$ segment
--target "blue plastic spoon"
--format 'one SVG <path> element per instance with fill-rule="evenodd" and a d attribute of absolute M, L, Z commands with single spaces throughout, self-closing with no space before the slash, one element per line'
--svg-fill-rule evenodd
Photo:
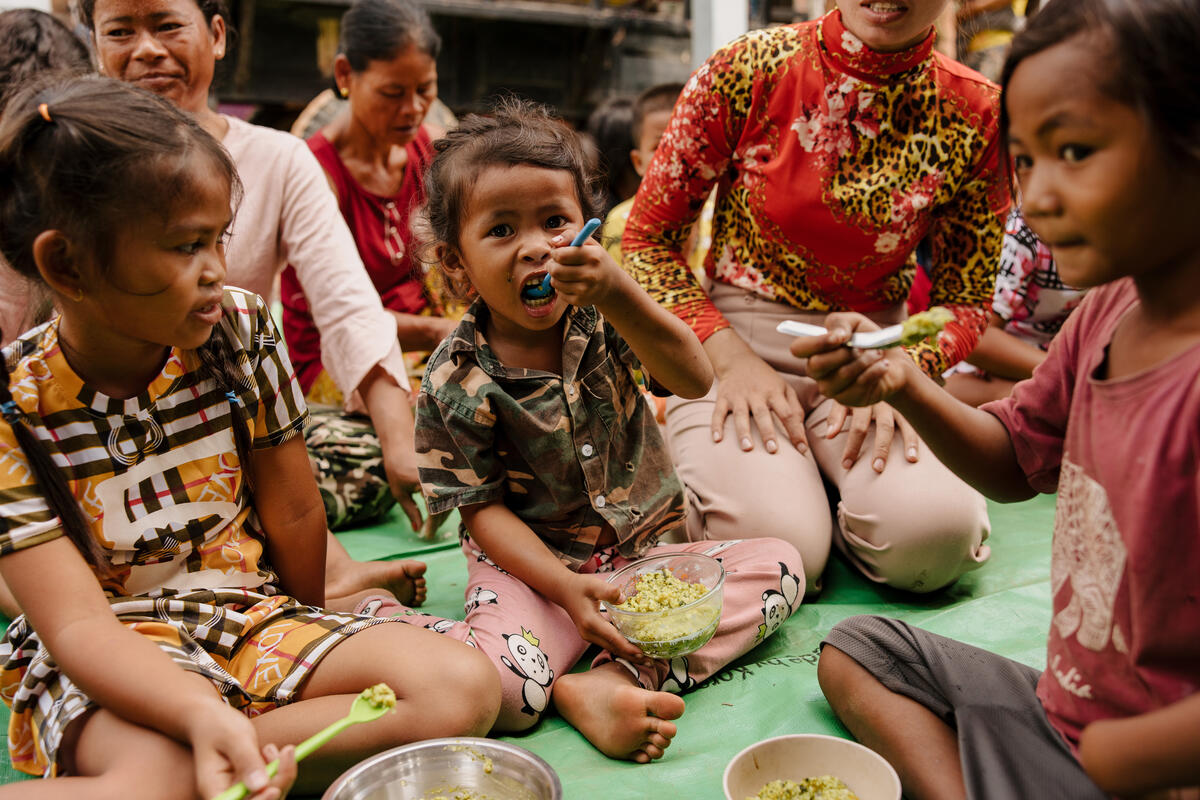
<path fill-rule="evenodd" d="M 576 247 L 582 246 L 601 224 L 601 220 L 597 218 L 589 219 L 571 242 L 569 246 Z M 533 300 L 547 297 L 551 294 L 551 276 L 549 271 L 539 286 L 526 290 L 525 295 Z"/>

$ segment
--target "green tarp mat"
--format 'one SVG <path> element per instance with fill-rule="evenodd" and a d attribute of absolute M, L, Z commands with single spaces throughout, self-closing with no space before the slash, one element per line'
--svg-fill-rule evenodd
<path fill-rule="evenodd" d="M 1054 497 L 1044 496 L 1013 505 L 990 504 L 992 560 L 947 590 L 918 598 L 869 583 L 853 572 L 841 558 L 832 557 L 821 596 L 808 599 L 770 640 L 684 696 L 688 707 L 679 722 L 679 732 L 664 759 L 644 766 L 607 759 L 553 713 L 526 735 L 505 738 L 540 755 L 558 772 L 567 800 L 617 799 L 659 796 L 695 800 L 723 800 L 722 773 L 729 759 L 748 744 L 770 736 L 802 732 L 847 735 L 828 709 L 816 681 L 817 646 L 825 633 L 840 619 L 864 612 L 898 617 L 944 635 L 956 638 L 1040 668 L 1044 667 L 1044 642 L 1050 619 L 1049 563 Z M 434 544 L 419 541 L 396 513 L 384 524 L 338 535 L 355 557 L 384 559 L 413 554 L 428 562 L 429 595 L 425 609 L 442 616 L 462 618 L 466 568 L 455 538 L 456 516 L 447 521 Z M 5 757 L 0 767 L 0 782 L 25 778 L 11 770 Z M 7 722 L 6 708 L 0 715 Z"/>

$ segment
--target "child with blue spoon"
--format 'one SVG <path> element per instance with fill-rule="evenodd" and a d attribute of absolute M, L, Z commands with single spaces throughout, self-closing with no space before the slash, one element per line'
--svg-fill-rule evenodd
<path fill-rule="evenodd" d="M 571 242 L 569 246 L 576 247 L 582 246 L 601 224 L 601 219 L 593 218 L 586 222 L 581 230 Z M 535 299 L 547 297 L 551 294 L 551 274 L 547 273 L 540 286 L 526 290 L 525 294 L 529 297 Z"/>

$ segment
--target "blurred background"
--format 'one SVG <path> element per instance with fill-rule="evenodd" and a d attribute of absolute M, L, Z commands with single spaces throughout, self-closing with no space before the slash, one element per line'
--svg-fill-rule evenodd
<path fill-rule="evenodd" d="M 490 98 L 508 91 L 552 105 L 567 119 L 582 127 L 589 113 L 609 98 L 635 95 L 646 87 L 669 81 L 683 81 L 712 50 L 748 29 L 803 20 L 824 12 L 827 0 L 419 0 L 429 13 L 444 42 L 439 64 L 439 98 L 456 115 L 485 108 Z M 350 0 L 227 0 L 237 34 L 232 51 L 222 64 L 216 90 L 223 111 L 259 124 L 288 129 L 313 97 L 328 87 L 339 34 L 339 20 Z M 0 8 L 36 7 L 71 21 L 70 0 L 0 0 Z"/>

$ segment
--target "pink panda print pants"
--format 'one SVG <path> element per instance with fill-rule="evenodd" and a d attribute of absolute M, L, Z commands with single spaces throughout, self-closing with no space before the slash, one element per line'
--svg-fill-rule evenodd
<path fill-rule="evenodd" d="M 531 727 L 549 706 L 554 681 L 573 667 L 588 647 L 567 613 L 491 562 L 469 537 L 464 537 L 462 548 L 469 562 L 465 622 L 454 622 L 410 611 L 405 621 L 434 629 L 478 647 L 492 659 L 501 677 L 503 701 L 496 731 L 515 732 Z M 624 662 L 644 688 L 678 693 L 690 689 L 773 634 L 801 602 L 804 590 L 804 573 L 799 554 L 792 545 L 776 538 L 661 544 L 650 549 L 644 557 L 677 552 L 700 552 L 721 560 L 726 571 L 722 616 L 713 638 L 696 652 L 667 661 L 655 659 L 649 667 Z M 586 573 L 608 573 L 633 562 L 611 548 L 598 552 L 578 571 Z M 592 667 L 614 660 L 606 650 L 595 657 Z"/>

